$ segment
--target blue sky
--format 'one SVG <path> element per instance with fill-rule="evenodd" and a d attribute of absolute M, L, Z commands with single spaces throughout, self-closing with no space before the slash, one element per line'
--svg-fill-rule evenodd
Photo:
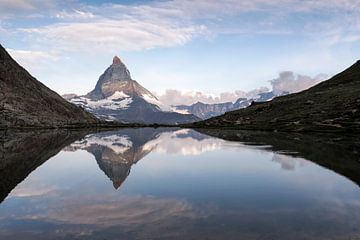
<path fill-rule="evenodd" d="M 324 79 L 324 74 L 330 76 L 346 68 L 359 59 L 360 47 L 360 2 L 356 0 L 234 0 L 199 0 L 125 1 L 67 0 L 63 1 L 47 0 L 0 0 L 0 42 L 10 53 L 17 60 L 42 82 L 60 94 L 69 93 L 85 94 L 93 88 L 100 74 L 109 66 L 114 55 L 119 55 L 128 67 L 134 79 L 138 81 L 145 87 L 161 96 L 164 101 L 172 101 L 176 95 L 178 103 L 188 103 L 199 100 L 210 102 L 232 100 L 260 87 L 288 89 L 291 91 L 300 90 Z M 291 74 L 278 74 L 284 71 L 291 71 Z"/>

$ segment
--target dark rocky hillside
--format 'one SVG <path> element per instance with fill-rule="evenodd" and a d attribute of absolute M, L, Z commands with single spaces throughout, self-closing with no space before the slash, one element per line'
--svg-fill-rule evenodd
<path fill-rule="evenodd" d="M 255 104 L 247 108 L 226 113 L 223 115 L 193 124 L 193 126 L 203 128 L 226 128 L 281 131 L 301 131 L 360 132 L 360 60 L 348 69 L 321 83 L 307 90 L 294 94 L 274 98 L 272 101 Z"/>
<path fill-rule="evenodd" d="M 38 81 L 33 77 L 15 61 L 11 57 L 0 44 L 0 128 L 19 127 L 62 127 L 84 125 L 93 124 L 99 121 L 90 114 L 86 112 L 79 107 L 66 101 L 59 95 Z"/>

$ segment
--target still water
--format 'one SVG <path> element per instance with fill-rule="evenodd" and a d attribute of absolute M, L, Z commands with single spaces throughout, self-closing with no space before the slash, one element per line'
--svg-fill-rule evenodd
<path fill-rule="evenodd" d="M 4 133 L 1 151 L 0 239 L 146 239 L 337 239 L 360 240 L 360 179 L 359 140 L 355 138 L 346 139 L 338 136 L 315 136 L 224 131 L 205 131 L 201 133 L 194 130 L 163 128 L 142 128 L 111 131 L 90 134 L 78 132 L 54 131 L 50 132 Z"/>

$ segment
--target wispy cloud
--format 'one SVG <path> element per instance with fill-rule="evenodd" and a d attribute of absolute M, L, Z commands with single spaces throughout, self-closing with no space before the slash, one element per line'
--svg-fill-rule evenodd
<path fill-rule="evenodd" d="M 187 0 L 154 1 L 137 5 L 112 4 L 90 5 L 71 2 L 67 6 L 55 4 L 55 1 L 47 0 L 42 6 L 38 0 L 25 1 L 21 0 L 12 1 L 0 0 L 0 11 L 7 12 L 26 11 L 46 9 L 48 14 L 47 18 L 56 19 L 55 23 L 45 24 L 40 26 L 23 28 L 22 31 L 27 34 L 31 41 L 44 40 L 52 47 L 84 51 L 94 48 L 103 51 L 106 45 L 123 51 L 148 49 L 162 47 L 171 47 L 186 44 L 199 35 L 207 35 L 223 33 L 298 34 L 304 34 L 327 42 L 346 41 L 358 41 L 360 28 L 359 24 L 360 2 L 356 0 L 305 1 L 297 0 L 247 0 L 243 1 L 231 0 L 220 1 L 210 0 L 191 1 Z M 297 13 L 305 14 L 303 18 L 297 20 L 297 24 L 292 24 L 292 18 Z M 235 25 L 227 21 L 229 17 L 239 18 Z M 248 14 L 258 14 L 256 18 L 247 19 Z M 318 14 L 316 20 L 312 18 L 312 14 Z M 53 6 L 51 12 L 49 6 Z"/>
<path fill-rule="evenodd" d="M 30 16 L 34 16 L 35 15 L 39 17 L 40 16 L 40 12 L 42 13 L 50 10 L 51 9 L 56 9 L 57 4 L 55 0 L 0 0 L 0 19 L 16 19 L 25 17 L 26 18 Z"/>
<path fill-rule="evenodd" d="M 55 61 L 57 60 L 57 56 L 56 54 L 42 51 L 20 50 L 10 49 L 8 48 L 6 49 L 9 53 L 18 63 L 26 68 L 36 69 L 37 67 L 38 66 L 44 63 L 51 61 Z"/>
<path fill-rule="evenodd" d="M 134 51 L 143 50 L 161 47 L 171 47 L 186 44 L 194 38 L 208 31 L 205 25 L 186 22 L 183 21 L 181 13 L 177 10 L 164 8 L 160 6 L 156 7 L 149 5 L 132 6 L 116 4 L 104 4 L 99 6 L 81 5 L 79 9 L 73 8 L 59 11 L 50 17 L 58 20 L 55 23 L 33 27 L 19 28 L 18 30 L 26 34 L 33 42 L 46 42 L 48 47 L 72 52 L 81 51 L 93 52 L 97 50 L 102 51 Z"/>
<path fill-rule="evenodd" d="M 31 34 L 41 40 L 46 39 L 47 44 L 58 47 L 58 49 L 71 52 L 84 51 L 93 52 L 94 50 L 107 51 L 125 51 L 150 49 L 158 47 L 170 47 L 184 44 L 188 42 L 194 37 L 206 29 L 202 26 L 177 26 L 170 23 L 163 22 L 163 23 L 148 22 L 135 19 L 126 19 L 118 20 L 102 19 L 89 22 L 71 23 L 62 23 L 39 28 L 33 28 L 21 29 L 26 33 Z"/>
<path fill-rule="evenodd" d="M 93 13 L 79 10 L 74 9 L 71 11 L 63 10 L 57 13 L 56 13 L 55 17 L 59 19 L 72 20 L 81 20 L 92 19 L 96 17 Z"/>

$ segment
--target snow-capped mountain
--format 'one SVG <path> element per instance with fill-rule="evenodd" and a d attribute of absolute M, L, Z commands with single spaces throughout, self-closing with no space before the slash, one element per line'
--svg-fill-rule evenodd
<path fill-rule="evenodd" d="M 115 55 L 112 63 L 100 77 L 93 91 L 83 96 L 74 96 L 70 94 L 64 96 L 69 101 L 83 108 L 87 111 L 93 114 L 99 118 L 111 121 L 116 121 L 132 123 L 141 123 L 150 124 L 154 123 L 163 124 L 175 124 L 188 123 L 200 120 L 199 118 L 191 114 L 183 114 L 172 111 L 171 107 L 167 106 L 158 100 L 156 96 L 142 86 L 136 81 L 132 79 L 129 71 L 123 62 Z"/>
<path fill-rule="evenodd" d="M 248 107 L 254 102 L 263 102 L 272 100 L 275 97 L 285 95 L 290 93 L 283 92 L 282 94 L 276 95 L 272 92 L 265 92 L 260 94 L 255 98 L 249 98 L 251 99 L 244 98 L 240 98 L 234 102 L 226 102 L 222 103 L 208 104 L 200 102 L 190 105 L 182 105 L 174 106 L 174 109 L 179 112 L 190 114 L 192 114 L 202 119 L 206 119 L 224 114 L 226 112 Z"/>

